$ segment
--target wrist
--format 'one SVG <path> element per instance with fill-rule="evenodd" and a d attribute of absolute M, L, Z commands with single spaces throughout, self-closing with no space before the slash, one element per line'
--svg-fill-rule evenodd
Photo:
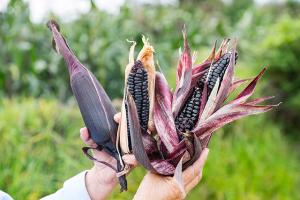
<path fill-rule="evenodd" d="M 86 186 L 88 192 L 90 196 L 91 200 L 98 200 L 105 199 L 111 192 L 113 190 L 117 183 L 117 179 L 115 171 L 108 167 L 97 167 L 96 165 L 88 171 L 85 178 Z"/>

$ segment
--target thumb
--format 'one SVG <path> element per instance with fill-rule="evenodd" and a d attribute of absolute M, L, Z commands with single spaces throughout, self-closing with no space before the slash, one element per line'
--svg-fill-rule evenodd
<path fill-rule="evenodd" d="M 198 172 L 202 171 L 203 168 L 207 159 L 209 153 L 209 149 L 207 148 L 205 148 L 201 153 L 200 157 L 199 158 L 192 166 L 194 166 L 196 169 L 196 173 L 200 173 Z"/>
<path fill-rule="evenodd" d="M 199 181 L 201 177 L 202 173 L 202 170 L 205 163 L 206 162 L 209 151 L 208 147 L 207 149 L 206 147 L 201 153 L 200 157 L 196 160 L 194 164 L 187 168 L 183 173 L 183 181 L 185 185 L 187 185 L 191 182 L 196 178 L 197 181 Z"/>
<path fill-rule="evenodd" d="M 121 119 L 121 112 L 117 113 L 114 115 L 114 118 L 115 122 L 120 123 Z"/>

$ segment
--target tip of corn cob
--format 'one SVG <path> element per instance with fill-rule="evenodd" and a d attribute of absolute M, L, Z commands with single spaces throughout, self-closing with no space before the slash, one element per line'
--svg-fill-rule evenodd
<path fill-rule="evenodd" d="M 61 53 L 61 48 L 66 48 L 68 52 L 69 50 L 71 53 L 71 50 L 68 45 L 65 39 L 60 33 L 60 27 L 56 21 L 54 20 L 50 20 L 47 22 L 47 26 L 52 33 L 53 35 L 52 42 L 52 46 L 55 51 L 60 54 L 64 51 L 63 49 Z M 59 43 L 61 44 L 56 44 Z"/>
<path fill-rule="evenodd" d="M 146 38 L 143 34 L 142 39 L 144 45 L 139 54 L 137 58 L 137 60 L 143 61 L 142 62 L 145 66 L 145 67 L 149 66 L 153 67 L 154 65 L 153 58 L 153 54 L 155 51 L 152 45 L 150 44 L 149 39 L 150 38 Z"/>
<path fill-rule="evenodd" d="M 50 20 L 47 22 L 47 26 L 51 31 L 52 27 L 52 26 L 56 27 L 57 30 L 60 31 L 60 27 L 56 21 L 54 20 Z"/>

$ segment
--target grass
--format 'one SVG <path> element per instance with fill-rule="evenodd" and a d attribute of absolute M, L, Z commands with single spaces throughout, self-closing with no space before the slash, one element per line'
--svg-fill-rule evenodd
<path fill-rule="evenodd" d="M 79 128 L 83 124 L 81 119 L 77 110 L 70 106 L 64 106 L 54 101 L 26 99 L 27 100 L 3 100 L 0 110 L 0 126 L 1 142 L 0 180 L 0 188 L 9 193 L 16 199 L 28 199 L 32 200 L 37 199 L 44 195 L 54 192 L 57 188 L 61 187 L 64 180 L 85 168 L 91 166 L 90 162 L 82 156 L 80 147 L 83 145 L 79 139 Z"/>
<path fill-rule="evenodd" d="M 16 199 L 25 199 L 34 200 L 54 192 L 61 187 L 65 180 L 83 170 L 93 165 L 81 152 L 82 143 L 79 137 L 79 128 L 83 126 L 79 111 L 73 103 L 66 105 L 53 100 L 37 99 L 4 99 L 0 105 L 0 188 L 10 194 Z M 205 199 L 230 200 L 247 199 L 251 200 L 262 199 L 286 200 L 291 199 L 300 199 L 298 189 L 300 185 L 300 162 L 299 157 L 290 145 L 289 141 L 282 134 L 280 128 L 268 120 L 267 114 L 247 118 L 234 123 L 217 132 L 210 143 L 210 153 L 201 183 L 190 193 L 187 199 Z M 129 191 L 120 194 L 117 187 L 109 199 L 131 199 L 146 171 L 140 167 L 132 172 L 128 177 Z"/>
<path fill-rule="evenodd" d="M 194 191 L 190 196 L 191 199 L 197 199 L 197 197 L 202 197 L 199 199 L 246 199 L 250 200 L 263 199 L 299 199 L 299 192 L 298 192 L 300 176 L 299 175 L 299 160 L 294 152 L 292 152 L 286 139 L 281 135 L 280 130 L 272 124 L 267 122 L 267 120 L 264 116 L 254 117 L 252 116 L 237 122 L 221 131 L 214 136 L 210 146 L 211 150 L 204 174 L 203 182 Z"/>

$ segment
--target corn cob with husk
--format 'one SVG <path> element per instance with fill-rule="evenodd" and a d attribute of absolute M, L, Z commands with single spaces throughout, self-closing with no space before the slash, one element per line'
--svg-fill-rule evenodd
<path fill-rule="evenodd" d="M 264 97 L 251 100 L 248 100 L 253 93 L 258 81 L 265 71 L 264 69 L 256 76 L 235 99 L 226 103 L 224 102 L 236 88 L 251 79 L 246 79 L 238 80 L 234 78 L 234 69 L 237 57 L 236 46 L 236 40 L 232 43 L 227 39 L 222 42 L 219 49 L 216 52 L 216 43 L 209 57 L 200 64 L 192 66 L 193 65 L 187 38 L 186 29 L 183 30 L 184 44 L 184 48 L 178 63 L 176 81 L 176 88 L 174 92 L 169 89 L 168 84 L 163 74 L 159 72 L 155 72 L 155 88 L 149 87 L 149 79 L 153 80 L 152 73 L 154 66 L 151 70 L 151 76 L 143 72 L 148 72 L 142 60 L 133 60 L 133 54 L 135 41 L 131 47 L 128 66 L 126 68 L 125 85 L 122 114 L 122 119 L 119 130 L 120 146 L 123 153 L 133 153 L 140 164 L 149 170 L 156 173 L 164 175 L 174 175 L 180 178 L 181 171 L 191 165 L 194 161 L 198 159 L 203 148 L 207 146 L 213 132 L 225 125 L 233 121 L 243 117 L 268 111 L 278 105 L 257 105 L 272 97 Z M 153 116 L 154 127 L 147 126 L 147 118 Z M 135 80 L 138 69 L 144 79 Z M 153 63 L 153 49 L 151 46 L 150 56 L 149 63 Z M 148 86 L 148 89 L 135 85 L 136 83 Z M 148 98 L 150 93 L 153 94 L 152 90 L 154 90 L 154 99 Z M 144 95 L 136 97 L 138 93 Z M 133 73 L 132 77 L 129 73 Z M 147 109 L 146 113 L 143 109 Z"/>
<path fill-rule="evenodd" d="M 134 50 L 136 43 L 132 41 L 132 45 L 130 49 L 129 58 L 129 62 L 125 70 L 125 84 L 123 104 L 122 103 L 121 122 L 119 128 L 118 134 L 120 139 L 120 145 L 122 153 L 131 153 L 132 149 L 130 130 L 131 123 L 128 119 L 129 116 L 128 99 L 127 95 L 130 95 L 133 100 L 136 107 L 137 116 L 139 121 L 140 128 L 145 139 L 150 145 L 154 140 L 149 134 L 154 127 L 153 120 L 154 91 L 155 85 L 155 68 L 153 60 L 153 56 L 154 50 L 147 39 L 143 36 L 142 40 L 144 45 L 135 61 L 134 56 Z"/>
<path fill-rule="evenodd" d="M 112 105 L 111 101 L 100 84 L 95 77 L 86 67 L 81 64 L 69 47 L 61 33 L 58 25 L 55 21 L 51 20 L 47 24 L 53 35 L 53 46 L 56 51 L 63 56 L 68 68 L 70 76 L 70 82 L 72 90 L 76 99 L 86 126 L 88 129 L 92 139 L 98 144 L 97 150 L 103 149 L 117 160 L 117 166 L 112 166 L 108 163 L 98 160 L 97 160 L 88 154 L 89 147 L 83 148 L 83 150 L 90 159 L 95 160 L 112 168 L 117 172 L 122 171 L 125 167 L 121 158 L 116 148 L 116 143 L 117 125 L 114 121 L 113 118 L 116 111 Z M 127 183 L 124 174 L 118 178 L 121 186 L 121 191 L 127 190 Z"/>

